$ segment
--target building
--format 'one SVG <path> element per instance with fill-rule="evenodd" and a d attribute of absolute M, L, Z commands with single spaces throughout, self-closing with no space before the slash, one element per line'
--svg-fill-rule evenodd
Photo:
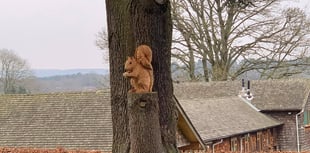
<path fill-rule="evenodd" d="M 275 150 L 286 151 L 310 151 L 310 143 L 309 112 L 310 99 L 309 95 L 310 91 L 310 79 L 290 79 L 288 80 L 263 80 L 251 81 L 251 88 L 250 90 L 254 97 L 250 102 L 254 106 L 262 113 L 277 120 L 279 122 L 284 124 L 278 127 L 277 127 L 274 133 L 276 139 L 274 147 Z M 242 88 L 241 85 L 241 81 L 230 81 L 226 82 L 196 83 L 184 83 L 176 84 L 175 87 L 176 94 L 180 100 L 187 97 L 194 98 L 198 96 L 202 99 L 208 99 L 213 98 L 218 99 L 222 97 L 238 96 Z M 181 91 L 190 91 L 192 93 L 189 95 Z"/>
<path fill-rule="evenodd" d="M 243 152 L 266 151 L 273 150 L 273 146 L 276 144 L 274 132 L 276 128 L 281 125 L 281 123 L 259 112 L 249 104 L 243 101 L 243 99 L 237 96 L 231 97 L 213 98 L 207 99 L 193 98 L 179 100 L 180 105 L 184 108 L 185 112 L 205 144 L 207 150 L 217 152 L 222 151 L 226 152 L 233 151 Z M 190 146 L 180 147 L 180 150 L 201 150 L 201 148 L 197 148 Z M 186 133 L 186 131 L 181 131 L 182 133 Z"/>
<path fill-rule="evenodd" d="M 174 86 L 175 94 L 179 116 L 177 136 L 179 150 L 231 151 L 236 152 L 278 150 L 285 151 L 310 150 L 310 128 L 309 124 L 310 116 L 310 102 L 309 97 L 310 89 L 309 80 L 271 80 L 269 81 L 252 81 L 251 92 L 255 97 L 250 101 L 240 95 L 241 85 L 240 81 L 226 82 L 196 83 L 179 83 Z M 69 149 L 112 151 L 112 124 L 110 100 L 110 89 L 96 92 L 85 92 L 63 93 L 16 95 L 0 95 L 0 146 L 16 147 L 54 148 L 61 147 Z"/>
<path fill-rule="evenodd" d="M 111 152 L 112 148 L 112 136 L 113 138 L 112 127 L 111 107 L 110 98 L 110 89 L 94 92 L 78 92 L 62 93 L 40 94 L 3 95 L 0 95 L 0 147 L 19 147 L 42 148 L 51 149 L 61 147 L 66 149 L 95 150 Z M 189 143 L 204 147 L 202 142 L 196 132 L 192 131 L 195 136 L 190 138 L 186 136 L 182 137 Z M 182 129 L 194 129 L 191 125 L 183 124 Z"/>

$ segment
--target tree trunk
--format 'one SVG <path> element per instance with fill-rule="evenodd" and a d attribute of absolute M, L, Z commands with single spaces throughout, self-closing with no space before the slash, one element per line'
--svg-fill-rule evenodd
<path fill-rule="evenodd" d="M 167 1 L 163 4 L 156 4 L 155 1 L 145 0 L 141 0 L 139 1 L 132 1 L 131 12 L 133 19 L 132 23 L 134 23 L 133 26 L 136 45 L 137 46 L 144 43 L 150 45 L 152 49 L 153 53 L 153 59 L 152 63 L 154 71 L 154 90 L 158 92 L 159 101 L 160 121 L 162 141 L 167 153 L 172 153 L 177 152 L 175 133 L 176 135 L 176 106 L 173 100 L 173 87 L 171 75 L 171 52 L 172 30 L 172 23 L 170 11 L 171 10 L 169 1 Z"/>
<path fill-rule="evenodd" d="M 130 87 L 128 80 L 123 77 L 122 75 L 124 71 L 124 64 L 127 55 L 132 55 L 135 48 L 132 40 L 133 40 L 132 32 L 131 30 L 130 19 L 129 11 L 127 6 L 130 4 L 130 1 L 124 0 L 106 0 L 107 21 L 108 25 L 109 54 L 110 72 L 111 99 L 111 106 L 113 129 L 113 140 L 112 153 L 128 153 L 130 148 L 130 144 L 128 126 L 127 103 L 127 93 Z"/>
<path fill-rule="evenodd" d="M 190 79 L 191 81 L 195 81 L 197 79 L 195 73 L 196 68 L 195 65 L 196 64 L 195 61 L 194 56 L 194 52 L 192 48 L 189 46 L 191 46 L 190 44 L 188 45 L 189 51 L 189 71 Z"/>
<path fill-rule="evenodd" d="M 228 79 L 228 71 L 225 67 L 221 65 L 216 63 L 216 64 L 212 66 L 212 80 L 215 81 L 227 81 Z"/>
<path fill-rule="evenodd" d="M 131 144 L 130 147 L 130 153 L 163 153 L 163 148 L 160 134 L 159 115 L 158 96 L 156 92 L 151 93 L 146 93 L 140 94 L 132 93 L 128 93 L 127 97 L 128 99 L 129 128 Z"/>
<path fill-rule="evenodd" d="M 172 30 L 172 23 L 170 13 L 170 1 L 163 1 L 163 4 L 159 4 L 154 1 L 146 0 L 106 0 L 106 4 L 108 24 L 108 28 L 110 64 L 111 101 L 112 109 L 113 131 L 113 153 L 128 153 L 129 151 L 130 142 L 128 130 L 128 122 L 126 98 L 127 92 L 129 88 L 129 80 L 125 80 L 122 76 L 124 64 L 127 55 L 133 56 L 135 48 L 141 44 L 145 44 L 150 46 L 153 52 L 153 58 L 152 62 L 154 73 L 154 90 L 158 92 L 159 104 L 159 115 L 162 142 L 167 153 L 172 153 L 177 152 L 175 133 L 176 135 L 176 106 L 173 100 L 173 87 L 171 75 L 171 52 Z"/>
<path fill-rule="evenodd" d="M 203 73 L 204 80 L 205 82 L 209 82 L 209 72 L 207 63 L 207 59 L 205 55 L 202 59 Z"/>

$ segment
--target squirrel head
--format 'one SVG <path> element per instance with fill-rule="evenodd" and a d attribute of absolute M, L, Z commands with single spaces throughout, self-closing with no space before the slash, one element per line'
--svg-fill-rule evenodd
<path fill-rule="evenodd" d="M 125 64 L 125 71 L 128 72 L 132 71 L 137 64 L 137 62 L 135 58 L 134 57 L 130 57 L 128 56 L 126 61 Z"/>

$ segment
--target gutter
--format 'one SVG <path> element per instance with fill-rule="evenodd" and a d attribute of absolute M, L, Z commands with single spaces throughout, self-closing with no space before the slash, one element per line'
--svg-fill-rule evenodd
<path fill-rule="evenodd" d="M 222 143 L 223 141 L 223 139 L 220 140 L 220 141 L 213 144 L 212 145 L 212 153 L 215 153 L 214 149 L 216 145 L 218 145 Z"/>
<path fill-rule="evenodd" d="M 203 141 L 207 142 L 213 141 L 226 138 L 231 137 L 232 137 L 245 134 L 251 133 L 256 131 L 263 130 L 276 127 L 284 124 L 282 123 L 278 123 L 278 124 L 271 126 L 264 127 L 262 128 L 254 129 L 246 131 L 233 134 L 230 134 L 223 136 L 212 138 L 210 138 Z"/>
<path fill-rule="evenodd" d="M 299 117 L 304 111 L 308 98 L 310 95 L 310 88 L 308 88 L 308 94 L 306 94 L 303 105 L 302 106 L 302 110 L 297 114 L 296 115 L 296 136 L 297 148 L 297 152 L 300 153 L 300 144 L 301 146 L 300 142 L 299 129 L 298 115 Z"/>
<path fill-rule="evenodd" d="M 297 114 L 296 115 L 296 130 L 297 144 L 297 152 L 300 153 L 300 142 L 299 131 L 299 127 L 298 116 L 302 114 L 304 110 L 303 109 Z"/>

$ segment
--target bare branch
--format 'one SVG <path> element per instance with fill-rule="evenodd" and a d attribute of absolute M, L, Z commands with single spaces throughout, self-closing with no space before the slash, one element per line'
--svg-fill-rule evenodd
<path fill-rule="evenodd" d="M 259 71 L 264 75 L 277 76 L 290 74 L 294 74 L 292 67 L 296 70 L 304 67 L 303 60 L 299 60 L 310 55 L 309 51 L 310 31 L 310 22 L 306 17 L 303 11 L 299 9 L 293 8 L 288 9 L 281 12 L 277 7 L 279 0 L 237 1 L 192 0 L 172 0 L 172 17 L 174 21 L 174 28 L 178 35 L 176 41 L 173 41 L 173 45 L 180 48 L 184 52 L 174 52 L 177 53 L 182 53 L 189 56 L 190 51 L 194 51 L 194 55 L 195 59 L 201 59 L 202 57 L 209 62 L 213 72 L 211 72 L 214 80 L 227 80 L 228 76 L 237 77 L 242 74 L 252 70 Z M 181 56 L 184 58 L 183 62 L 189 62 L 190 57 Z M 292 60 L 296 63 L 291 64 Z"/>
<path fill-rule="evenodd" d="M 26 61 L 18 56 L 12 51 L 5 49 L 1 49 L 0 52 L 0 83 L 2 84 L 3 88 L 4 89 L 2 89 L 5 94 L 10 93 L 16 93 L 16 88 L 21 80 L 29 77 L 33 75 Z"/>

